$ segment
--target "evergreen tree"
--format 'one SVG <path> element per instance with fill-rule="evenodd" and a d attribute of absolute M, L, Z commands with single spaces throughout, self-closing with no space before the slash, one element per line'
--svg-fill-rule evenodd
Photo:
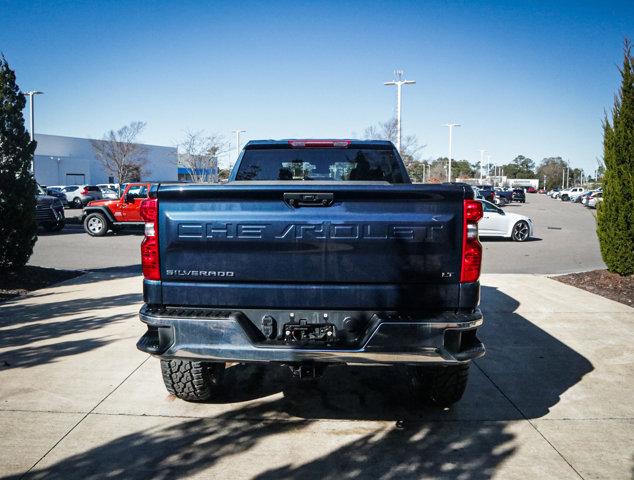
<path fill-rule="evenodd" d="M 31 140 L 24 126 L 23 110 L 25 106 L 25 99 L 15 81 L 15 73 L 10 68 L 4 57 L 0 53 L 0 270 L 16 270 L 25 265 L 31 255 L 37 236 L 37 227 L 35 219 L 36 195 L 36 185 L 30 170 L 36 144 Z"/>
<path fill-rule="evenodd" d="M 625 275 L 634 275 L 634 59 L 632 55 L 630 40 L 625 41 L 623 66 L 621 70 L 622 82 L 619 94 L 615 99 L 611 124 L 606 115 L 604 122 L 604 152 L 605 172 L 603 180 L 603 201 L 599 206 L 597 214 L 598 224 L 597 230 L 603 258 L 610 271 Z"/>

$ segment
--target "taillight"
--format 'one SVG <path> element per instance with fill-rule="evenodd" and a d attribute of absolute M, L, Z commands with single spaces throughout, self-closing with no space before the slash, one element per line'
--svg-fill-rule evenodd
<path fill-rule="evenodd" d="M 140 209 L 140 215 L 142 219 L 146 222 L 156 222 L 158 219 L 158 202 L 156 198 L 148 198 L 141 202 Z"/>
<path fill-rule="evenodd" d="M 350 140 L 289 140 L 288 143 L 293 148 L 347 148 L 351 144 Z"/>
<path fill-rule="evenodd" d="M 478 227 L 477 222 L 483 217 L 483 210 L 482 203 L 476 200 L 469 199 L 464 201 L 463 212 L 463 233 L 461 271 L 460 282 L 473 282 L 477 281 L 480 275 L 482 259 L 482 247 L 478 238 Z"/>
<path fill-rule="evenodd" d="M 80 193 L 82 195 L 86 195 L 84 196 L 88 195 L 89 192 L 88 191 L 85 187 Z"/>
<path fill-rule="evenodd" d="M 156 198 L 152 198 L 143 200 L 140 206 L 140 216 L 145 222 L 145 236 L 142 242 L 141 247 L 142 270 L 145 278 L 149 280 L 160 280 L 159 246 L 158 239 L 158 202 Z"/>

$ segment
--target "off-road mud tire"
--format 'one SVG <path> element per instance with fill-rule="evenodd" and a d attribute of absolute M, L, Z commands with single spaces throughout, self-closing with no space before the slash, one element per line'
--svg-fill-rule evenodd
<path fill-rule="evenodd" d="M 198 402 L 208 400 L 218 394 L 221 387 L 225 367 L 225 363 L 217 363 L 182 360 L 161 360 L 161 368 L 164 383 L 168 392 L 181 399 L 192 402 Z"/>

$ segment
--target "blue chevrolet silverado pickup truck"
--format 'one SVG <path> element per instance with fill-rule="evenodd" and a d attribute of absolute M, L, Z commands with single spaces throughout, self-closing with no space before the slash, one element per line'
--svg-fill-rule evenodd
<path fill-rule="evenodd" d="M 483 321 L 479 305 L 481 252 L 477 224 L 483 213 L 468 184 L 412 185 L 397 150 L 387 141 L 327 140 L 250 141 L 241 152 L 227 185 L 189 184 L 157 184 L 141 208 L 146 233 L 141 247 L 145 302 L 139 317 L 148 327 L 137 348 L 160 358 L 166 390 L 187 401 L 212 400 L 220 391 L 226 362 L 286 364 L 300 378 L 317 376 L 328 364 L 408 366 L 415 395 L 430 403 L 445 407 L 459 400 L 465 390 L 470 361 L 483 355 L 485 350 L 476 333 Z"/>

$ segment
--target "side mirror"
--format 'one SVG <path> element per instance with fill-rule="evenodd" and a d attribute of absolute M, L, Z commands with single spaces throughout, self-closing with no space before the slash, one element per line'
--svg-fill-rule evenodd
<path fill-rule="evenodd" d="M 136 196 L 132 194 L 128 193 L 126 194 L 124 199 L 125 203 L 134 203 Z"/>

